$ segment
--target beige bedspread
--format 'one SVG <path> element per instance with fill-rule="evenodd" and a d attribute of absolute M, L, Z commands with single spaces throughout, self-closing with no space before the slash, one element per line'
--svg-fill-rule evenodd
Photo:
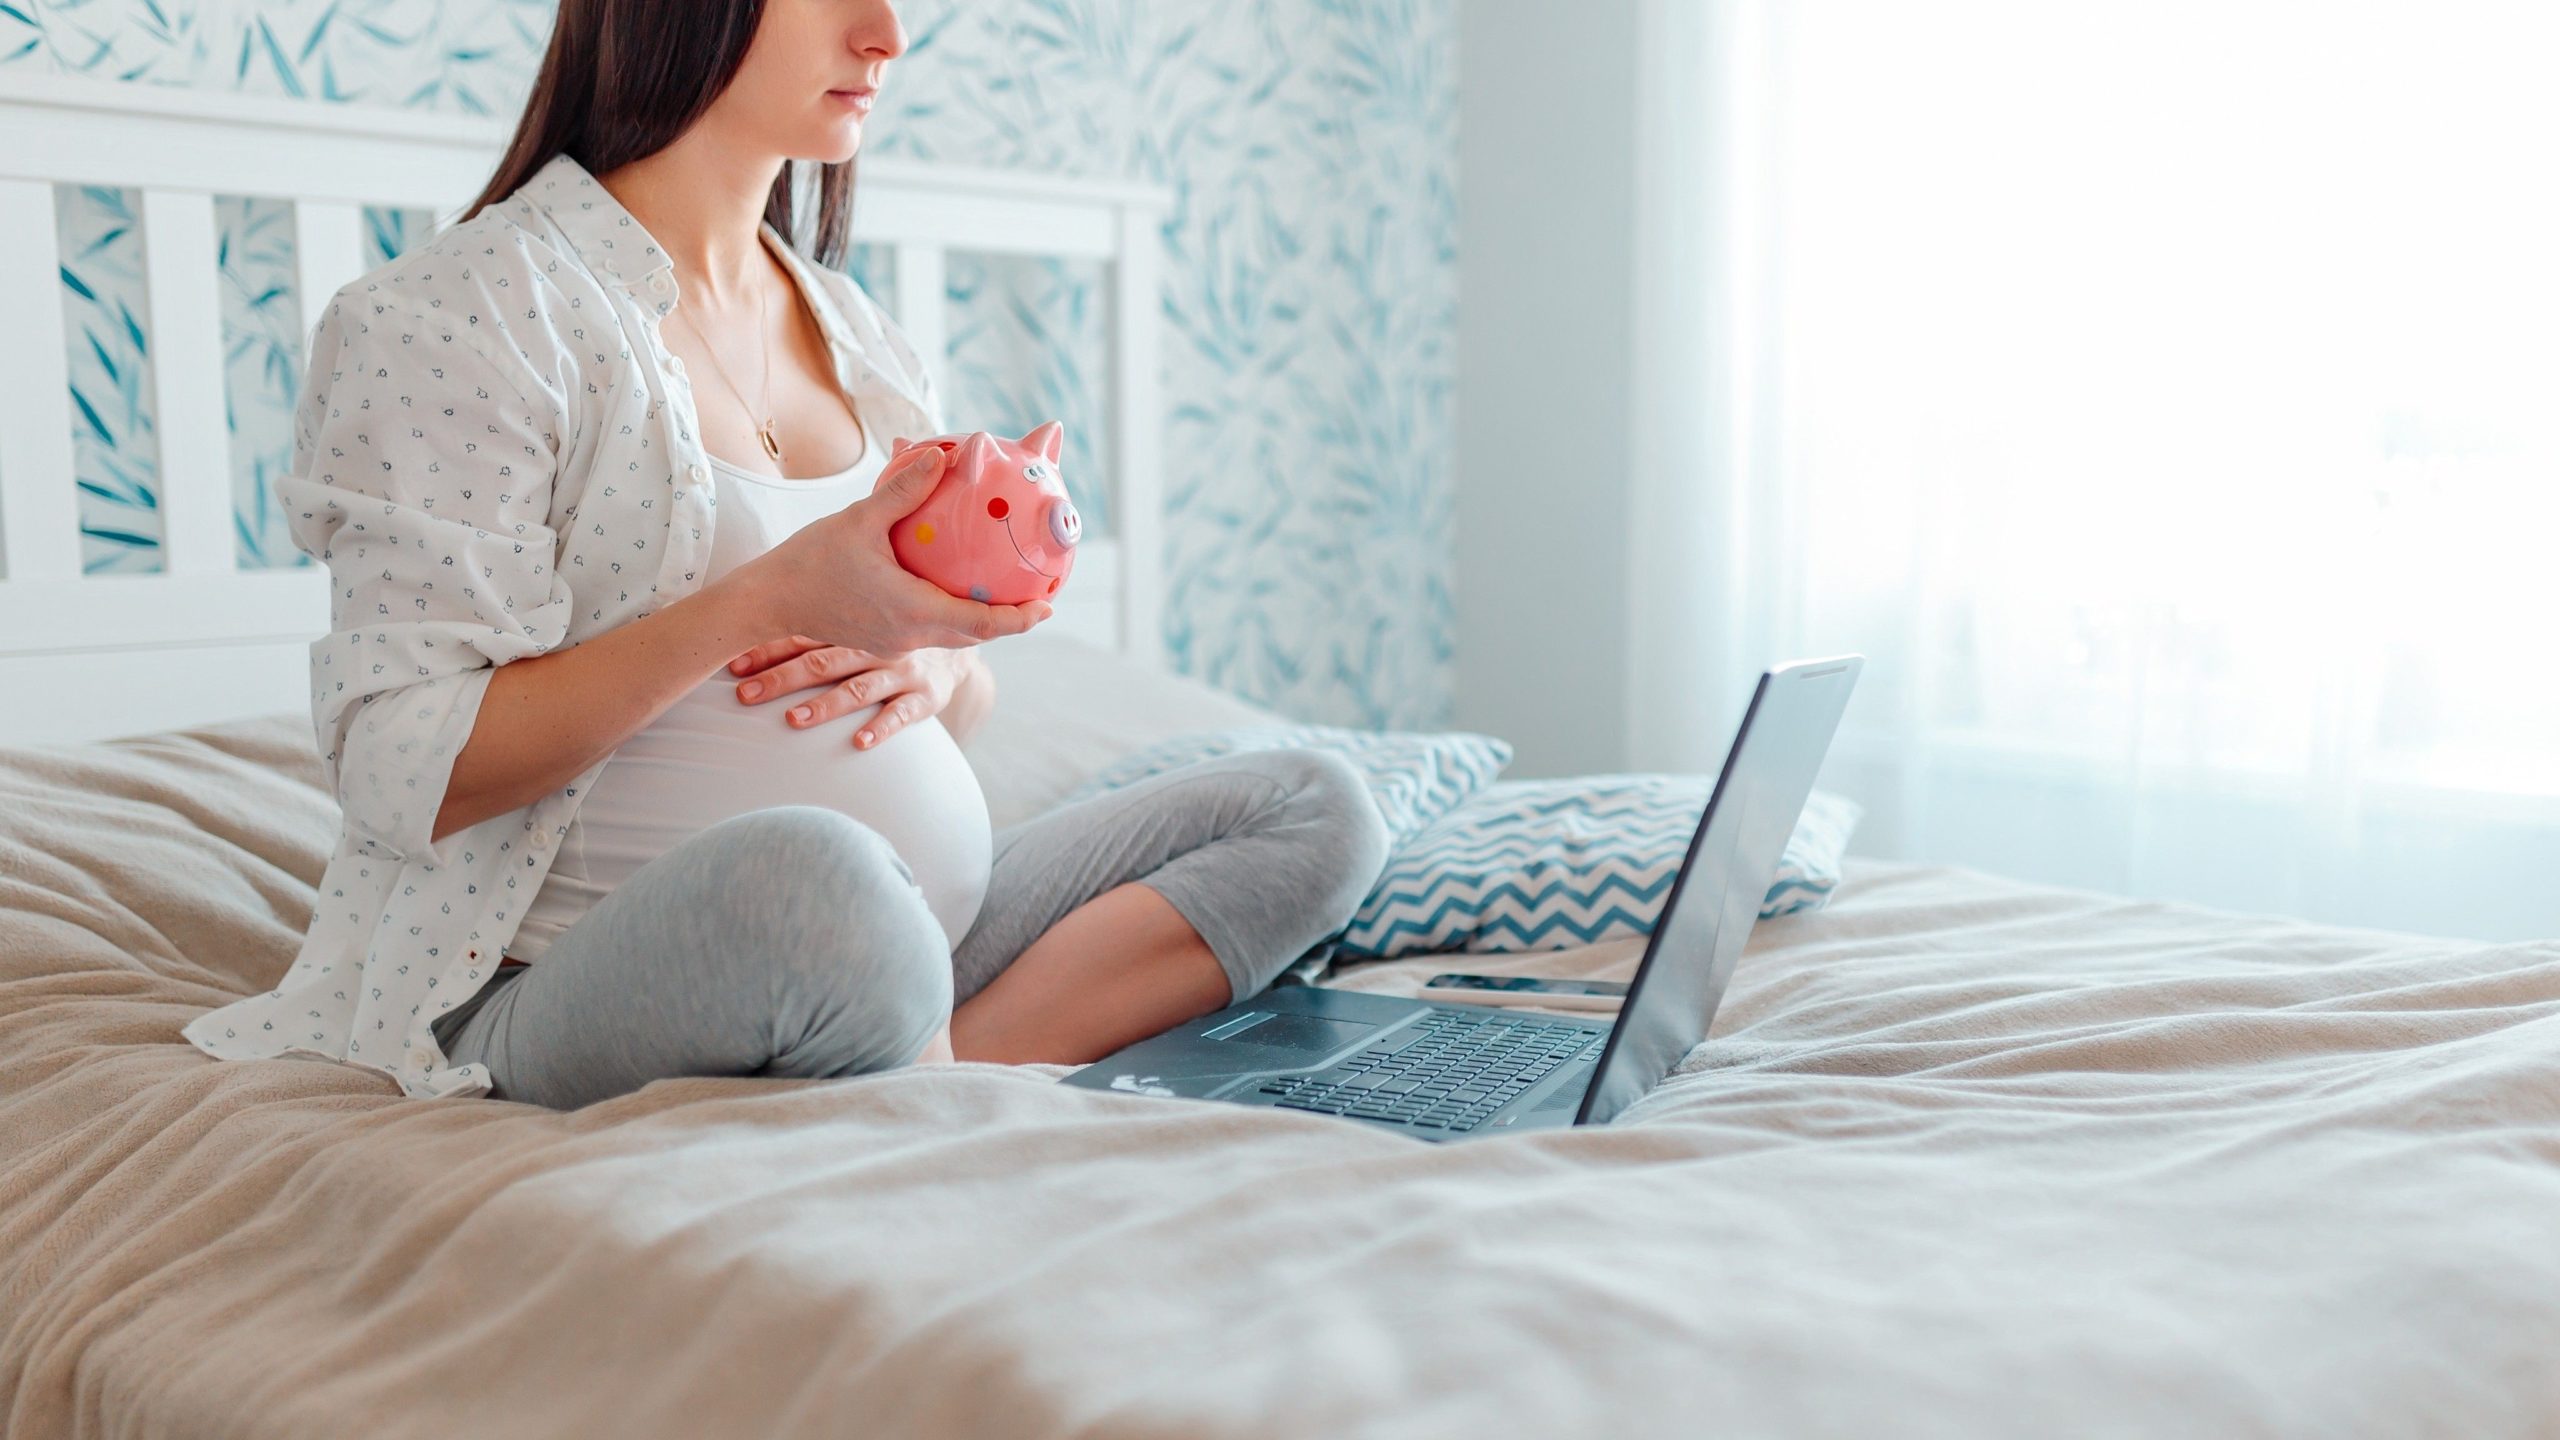
<path fill-rule="evenodd" d="M 0 759 L 0 1418 L 8 1436 L 1136 1436 L 1850 1434 L 2530 1435 L 2560 1431 L 2560 945 L 2488 947 L 2316 928 L 2020 886 L 1956 871 L 1858 864 L 1830 911 L 1762 926 L 1711 1043 L 1620 1126 L 1435 1147 L 1326 1119 L 1058 1088 L 1055 1068 L 941 1067 L 854 1081 L 683 1080 L 568 1115 L 491 1100 L 406 1101 L 386 1078 L 310 1060 L 219 1064 L 182 1043 L 183 1020 L 282 973 L 336 826 L 301 725 L 285 719 Z M 1623 974 L 1632 946 L 1564 957 L 1572 969 Z M 1426 961 L 1352 976 L 1364 988 L 1410 988 Z"/>

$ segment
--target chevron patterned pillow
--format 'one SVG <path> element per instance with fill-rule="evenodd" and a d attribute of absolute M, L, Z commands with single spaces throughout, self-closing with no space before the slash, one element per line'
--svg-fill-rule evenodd
<path fill-rule="evenodd" d="M 1495 783 L 1445 814 L 1395 851 L 1368 901 L 1333 946 L 1332 960 L 1352 961 L 1451 951 L 1514 952 L 1561 949 L 1651 933 L 1706 802 L 1712 776 L 1685 774 L 1605 774 Z M 1838 882 L 1841 856 L 1863 809 L 1842 796 L 1818 790 L 1809 798 L 1760 911 L 1764 918 L 1823 905 Z"/>
<path fill-rule="evenodd" d="M 1236 728 L 1176 736 L 1136 752 L 1102 769 L 1057 803 L 1068 804 L 1200 761 L 1253 750 L 1300 747 L 1338 751 L 1363 773 L 1390 832 L 1392 846 L 1400 850 L 1426 827 L 1490 784 L 1512 757 L 1512 746 L 1499 738 L 1468 732 L 1373 731 L 1312 724 Z"/>

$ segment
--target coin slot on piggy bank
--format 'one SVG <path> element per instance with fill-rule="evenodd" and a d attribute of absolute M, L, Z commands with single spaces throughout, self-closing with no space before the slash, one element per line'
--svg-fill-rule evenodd
<path fill-rule="evenodd" d="M 1064 426 L 1051 420 L 1015 441 L 982 431 L 893 442 L 890 467 L 915 448 L 937 445 L 949 456 L 941 479 L 921 507 L 891 525 L 892 551 L 902 567 L 959 597 L 992 604 L 1023 604 L 1035 599 L 1054 601 L 1072 571 L 1082 522 L 1057 469 Z"/>

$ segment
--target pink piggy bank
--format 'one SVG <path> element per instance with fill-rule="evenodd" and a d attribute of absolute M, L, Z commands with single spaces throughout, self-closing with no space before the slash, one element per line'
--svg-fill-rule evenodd
<path fill-rule="evenodd" d="M 893 441 L 891 467 L 912 447 L 939 446 L 950 456 L 935 490 L 918 509 L 894 523 L 889 533 L 894 556 L 905 569 L 959 597 L 992 604 L 1019 604 L 1054 597 L 1071 573 L 1082 521 L 1056 469 L 1064 427 L 1051 420 L 1015 442 L 983 432 Z"/>

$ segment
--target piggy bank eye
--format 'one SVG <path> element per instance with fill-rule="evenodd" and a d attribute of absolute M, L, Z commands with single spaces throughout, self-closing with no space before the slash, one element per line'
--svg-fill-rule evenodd
<path fill-rule="evenodd" d="M 1078 543 L 1081 533 L 1081 517 L 1071 501 L 1064 497 L 1058 497 L 1048 507 L 1048 525 L 1052 537 L 1061 547 L 1073 547 Z"/>
<path fill-rule="evenodd" d="M 1043 462 L 1034 461 L 1025 464 L 1022 470 L 1023 478 L 1035 483 L 1047 477 L 1050 473 Z"/>

